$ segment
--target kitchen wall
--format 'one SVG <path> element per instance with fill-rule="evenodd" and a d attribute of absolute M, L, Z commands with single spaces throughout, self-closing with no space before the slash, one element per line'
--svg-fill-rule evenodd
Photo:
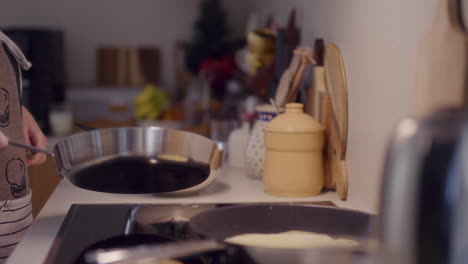
<path fill-rule="evenodd" d="M 349 206 L 370 211 L 376 211 L 378 203 L 380 181 L 382 173 L 382 163 L 389 134 L 396 121 L 410 112 L 412 99 L 411 92 L 415 81 L 416 57 L 419 41 L 430 29 L 436 5 L 436 0 L 395 0 L 391 1 L 381 0 L 354 0 L 350 1 L 336 0 L 258 0 L 253 2 L 253 9 L 260 14 L 272 12 L 277 19 L 284 24 L 291 7 L 297 7 L 302 28 L 302 44 L 312 44 L 315 38 L 322 37 L 327 41 L 336 43 L 341 48 L 347 75 L 349 94 L 349 137 L 347 157 L 350 179 Z"/>
<path fill-rule="evenodd" d="M 347 73 L 349 94 L 349 139 L 347 156 L 350 181 L 349 206 L 370 211 L 376 211 L 382 170 L 382 162 L 389 134 L 396 121 L 410 112 L 412 98 L 411 93 L 414 82 L 418 42 L 431 26 L 436 0 L 288 0 L 225 0 L 233 32 L 237 35 L 242 34 L 250 11 L 255 11 L 260 17 L 264 17 L 271 12 L 280 23 L 285 24 L 288 13 L 292 7 L 296 7 L 299 13 L 303 44 L 312 44 L 315 37 L 322 37 L 327 41 L 336 43 L 341 49 Z M 170 87 L 174 82 L 172 58 L 173 45 L 176 41 L 189 39 L 192 35 L 193 23 L 198 16 L 198 0 L 94 0 L 71 1 L 49 0 L 11 0 L 2 2 L 0 13 L 0 26 L 19 25 L 54 26 L 66 29 L 67 55 L 71 85 L 91 84 L 94 79 L 94 47 L 98 44 L 158 44 L 163 53 L 163 84 Z"/>
<path fill-rule="evenodd" d="M 88 86 L 94 84 L 94 51 L 96 46 L 109 44 L 122 45 L 156 45 L 160 47 L 163 55 L 161 68 L 162 84 L 170 90 L 175 82 L 173 58 L 174 45 L 179 40 L 190 40 L 193 35 L 193 25 L 199 14 L 199 0 L 101 0 L 97 1 L 91 0 L 74 1 L 46 0 L 39 1 L 31 0 L 9 0 L 2 2 L 0 10 L 0 27 L 17 26 L 51 27 L 62 28 L 66 34 L 66 55 L 69 79 L 71 86 Z M 243 25 L 248 14 L 250 2 L 229 0 L 225 2 L 226 10 L 232 10 L 237 16 L 229 16 L 228 22 L 231 26 L 233 35 L 243 34 Z"/>

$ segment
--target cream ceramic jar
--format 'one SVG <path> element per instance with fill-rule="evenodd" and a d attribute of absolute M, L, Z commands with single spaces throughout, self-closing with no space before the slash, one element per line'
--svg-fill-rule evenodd
<path fill-rule="evenodd" d="M 324 138 L 324 127 L 317 121 L 303 112 L 303 105 L 298 103 L 290 103 L 286 105 L 286 112 L 271 120 L 264 130 L 265 136 L 266 153 L 264 167 L 264 175 L 263 180 L 266 192 L 270 194 L 282 196 L 311 196 L 320 194 L 322 188 L 324 183 L 323 154 Z"/>

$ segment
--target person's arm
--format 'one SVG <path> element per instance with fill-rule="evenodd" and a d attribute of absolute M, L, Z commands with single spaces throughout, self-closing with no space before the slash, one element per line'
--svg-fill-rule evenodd
<path fill-rule="evenodd" d="M 33 146 L 45 149 L 47 148 L 47 139 L 36 122 L 34 118 L 28 110 L 24 106 L 22 107 L 23 119 L 23 130 L 25 139 L 25 143 Z M 28 159 L 27 164 L 28 167 L 38 165 L 43 163 L 46 159 L 46 155 L 42 153 L 36 152 Z M 0 136 L 0 149 L 2 142 Z"/>
<path fill-rule="evenodd" d="M 9 144 L 9 139 L 6 135 L 1 132 L 0 133 L 0 151 L 6 148 Z"/>

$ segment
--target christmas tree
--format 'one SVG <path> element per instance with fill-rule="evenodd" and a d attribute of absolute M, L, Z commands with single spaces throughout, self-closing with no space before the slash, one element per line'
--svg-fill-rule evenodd
<path fill-rule="evenodd" d="M 229 33 L 229 29 L 227 24 L 225 12 L 222 8 L 219 0 L 203 0 L 200 6 L 200 15 L 195 24 L 195 33 L 192 42 L 188 45 L 186 63 L 188 68 L 192 73 L 197 74 L 200 69 L 200 65 L 204 60 L 211 59 L 217 60 L 221 59 L 231 52 L 228 37 Z"/>

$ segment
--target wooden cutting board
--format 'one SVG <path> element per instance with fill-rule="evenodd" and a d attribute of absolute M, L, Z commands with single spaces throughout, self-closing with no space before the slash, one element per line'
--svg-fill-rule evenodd
<path fill-rule="evenodd" d="M 318 120 L 325 126 L 325 140 L 324 163 L 324 188 L 336 190 L 340 199 L 346 200 L 348 191 L 348 180 L 346 166 L 346 161 L 342 159 L 340 153 L 342 153 L 341 139 L 337 120 L 335 116 L 332 104 L 332 98 L 329 92 L 325 91 L 318 91 L 319 111 L 319 116 Z"/>
<path fill-rule="evenodd" d="M 325 126 L 324 173 L 324 188 L 336 190 L 340 199 L 346 200 L 348 191 L 348 181 L 345 157 L 347 140 L 348 126 L 348 112 L 347 85 L 343 62 L 340 51 L 336 45 L 330 43 L 325 46 L 324 66 L 314 66 L 314 81 L 311 90 L 313 96 L 309 102 L 312 104 L 311 111 L 314 117 Z"/>
<path fill-rule="evenodd" d="M 467 38 L 461 22 L 459 1 L 455 0 L 438 0 L 438 3 L 431 31 L 422 39 L 418 52 L 417 59 L 417 65 L 415 87 L 413 101 L 413 114 L 421 116 L 443 107 L 463 105 L 466 87 L 467 65 Z"/>
<path fill-rule="evenodd" d="M 340 142 L 340 153 L 338 153 L 340 159 L 345 159 L 347 142 L 348 126 L 348 106 L 347 83 L 343 60 L 339 49 L 334 43 L 328 43 L 325 47 L 324 65 L 325 81 L 326 90 L 330 94 L 333 112 L 333 116 L 337 123 L 337 128 L 339 132 L 339 139 L 337 135 L 337 138 Z"/>

